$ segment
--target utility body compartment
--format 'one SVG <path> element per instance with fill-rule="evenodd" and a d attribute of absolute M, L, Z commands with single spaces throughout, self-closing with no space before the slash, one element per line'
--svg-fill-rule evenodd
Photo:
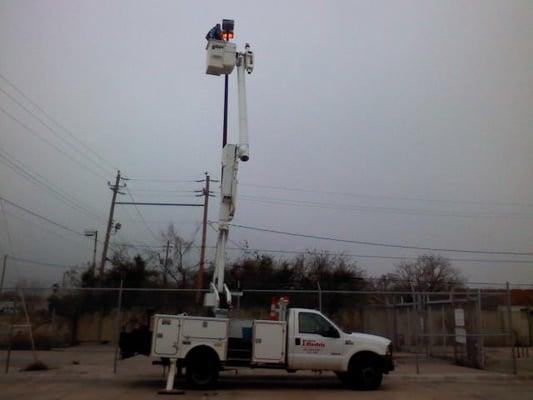
<path fill-rule="evenodd" d="M 192 317 L 181 315 L 170 315 L 156 314 L 154 317 L 154 332 L 152 338 L 152 347 L 151 356 L 156 357 L 184 359 L 192 348 L 202 345 L 209 347 L 216 351 L 220 360 L 225 362 L 227 352 L 229 320 L 224 318 Z"/>
<path fill-rule="evenodd" d="M 253 320 L 253 338 L 252 363 L 257 364 L 283 364 L 286 360 L 286 322 L 282 321 L 258 320 Z"/>

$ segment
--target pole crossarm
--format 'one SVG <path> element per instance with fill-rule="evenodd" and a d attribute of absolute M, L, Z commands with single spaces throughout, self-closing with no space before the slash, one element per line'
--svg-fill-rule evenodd
<path fill-rule="evenodd" d="M 187 203 L 168 203 L 148 202 L 117 202 L 114 204 L 121 205 L 131 205 L 152 206 L 176 206 L 195 207 L 201 207 L 205 206 L 203 204 Z"/>

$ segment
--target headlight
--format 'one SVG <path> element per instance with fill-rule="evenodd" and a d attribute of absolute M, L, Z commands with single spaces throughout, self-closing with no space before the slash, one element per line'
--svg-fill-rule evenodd
<path fill-rule="evenodd" d="M 392 342 L 387 348 L 386 355 L 392 357 L 393 349 Z"/>

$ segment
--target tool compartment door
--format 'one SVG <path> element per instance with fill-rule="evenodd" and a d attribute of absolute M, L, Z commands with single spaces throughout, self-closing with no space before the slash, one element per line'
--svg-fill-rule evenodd
<path fill-rule="evenodd" d="M 278 321 L 254 320 L 253 327 L 253 342 L 252 363 L 273 363 L 280 364 L 285 362 L 286 344 L 286 322 Z"/>
<path fill-rule="evenodd" d="M 178 358 L 185 358 L 190 350 L 199 345 L 206 345 L 214 349 L 217 353 L 221 361 L 226 361 L 229 324 L 229 320 L 221 318 L 185 317 L 183 317 L 179 340 L 179 351 Z"/>
<path fill-rule="evenodd" d="M 178 340 L 180 328 L 180 319 L 175 316 L 161 315 L 154 315 L 154 330 L 152 342 L 152 355 L 160 357 L 171 357 L 176 356 L 178 349 Z"/>

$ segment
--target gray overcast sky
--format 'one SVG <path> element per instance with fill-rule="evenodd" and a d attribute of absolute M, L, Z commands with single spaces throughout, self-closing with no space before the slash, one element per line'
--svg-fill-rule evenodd
<path fill-rule="evenodd" d="M 223 18 L 235 18 L 237 45 L 251 44 L 256 56 L 256 69 L 247 79 L 251 159 L 239 169 L 240 187 L 235 223 L 310 234 L 429 247 L 533 252 L 533 136 L 533 3 L 529 1 L 271 1 L 267 2 L 103 1 L 0 1 L 0 6 L 0 73 L 82 141 L 130 178 L 153 178 L 184 181 L 200 179 L 205 170 L 218 177 L 221 139 L 223 79 L 205 75 L 205 33 Z M 7 92 L 50 126 L 55 126 L 4 80 L 0 78 L 0 149 L 3 155 L 19 161 L 96 212 L 100 219 L 83 215 L 0 163 L 0 195 L 79 232 L 92 227 L 103 234 L 110 198 L 105 181 L 113 178 L 113 169 L 56 127 L 72 144 L 68 146 L 8 96 Z M 0 227 L 1 252 L 9 252 L 8 227 L 15 256 L 63 264 L 87 263 L 91 256 L 91 242 L 4 204 Z M 353 254 L 413 257 L 420 251 L 352 245 L 233 229 L 230 238 L 251 247 L 284 250 L 324 249 Z M 533 282 L 533 264 L 453 262 L 472 281 Z M 139 180 L 127 182 L 136 200 L 194 201 L 189 192 L 201 184 Z M 192 236 L 201 218 L 201 209 L 142 208 L 143 217 L 156 234 L 171 220 L 185 237 Z M 117 207 L 117 219 L 124 227 L 112 241 L 152 245 L 156 242 L 133 208 Z M 8 273 L 8 283 L 22 277 L 50 282 L 59 277 L 61 269 L 20 263 Z M 392 270 L 395 260 L 359 258 L 357 262 L 373 276 Z M 236 92 L 234 74 L 230 77 L 230 143 L 236 139 Z M 529 257 L 439 253 L 454 258 L 533 259 Z M 316 190 L 309 192 L 258 187 L 250 184 Z M 217 200 L 210 209 L 210 219 L 217 219 Z M 211 245 L 216 241 L 213 230 L 207 235 Z M 73 146 L 88 154 L 89 162 Z"/>

